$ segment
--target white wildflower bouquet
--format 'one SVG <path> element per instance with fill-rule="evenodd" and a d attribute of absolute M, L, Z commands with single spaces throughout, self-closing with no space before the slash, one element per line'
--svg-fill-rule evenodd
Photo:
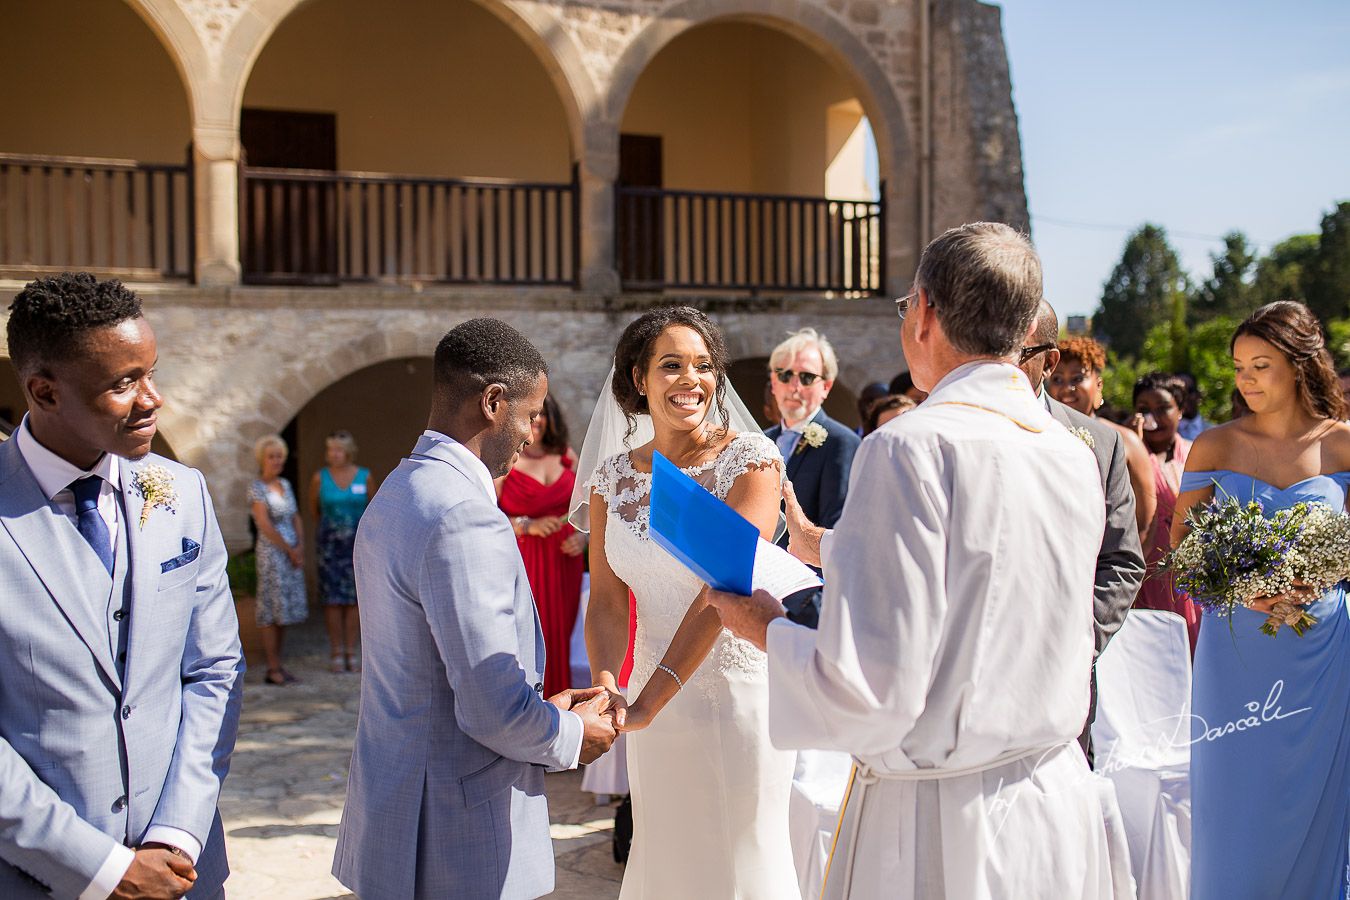
<path fill-rule="evenodd" d="M 1322 503 L 1302 503 L 1267 514 L 1256 499 L 1244 503 L 1233 497 L 1216 497 L 1207 504 L 1192 506 L 1185 521 L 1191 532 L 1176 549 L 1167 554 L 1160 566 L 1176 574 L 1176 585 L 1204 609 L 1230 615 L 1235 606 L 1247 606 L 1259 598 L 1291 593 L 1298 586 L 1307 586 L 1315 597 L 1350 576 L 1350 517 Z M 1274 637 L 1283 625 L 1289 625 L 1299 637 L 1317 621 L 1297 600 L 1281 597 L 1260 630 Z"/>

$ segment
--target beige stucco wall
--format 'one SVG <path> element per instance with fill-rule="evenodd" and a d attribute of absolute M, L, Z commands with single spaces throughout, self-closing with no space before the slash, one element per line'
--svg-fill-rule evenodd
<path fill-rule="evenodd" d="M 703 25 L 674 40 L 658 54 L 637 82 L 623 115 L 621 132 L 662 136 L 665 184 L 667 188 L 772 193 L 823 194 L 829 146 L 827 130 L 830 105 L 853 98 L 853 93 L 837 70 L 817 53 L 785 33 L 761 24 L 733 22 Z"/>
<path fill-rule="evenodd" d="M 191 133 L 186 90 L 164 46 L 126 3 L 115 0 L 9 0 L 0 4 L 0 35 L 4 35 L 0 66 L 0 152 L 133 159 L 151 162 L 183 163 Z M 74 20 L 81 24 L 77 30 L 69 26 Z"/>
<path fill-rule="evenodd" d="M 298 10 L 281 23 L 255 63 L 244 94 L 244 106 L 336 113 L 339 169 L 453 177 L 466 176 L 565 181 L 570 177 L 571 154 L 566 118 L 557 92 L 536 56 L 501 20 L 468 0 L 320 0 Z"/>

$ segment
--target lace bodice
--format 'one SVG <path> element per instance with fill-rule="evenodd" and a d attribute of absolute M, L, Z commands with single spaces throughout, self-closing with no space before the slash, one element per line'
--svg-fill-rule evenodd
<path fill-rule="evenodd" d="M 637 626 L 631 687 L 639 691 L 664 655 L 689 606 L 702 587 L 700 579 L 649 538 L 651 474 L 636 471 L 628 452 L 604 460 L 587 483 L 606 502 L 605 553 L 611 569 L 633 592 L 637 602 Z M 782 459 L 774 443 L 761 434 L 743 433 L 736 436 L 713 461 L 682 470 L 724 501 L 739 475 L 773 465 L 782 473 Z M 712 703 L 718 703 L 718 682 L 733 670 L 762 675 L 766 672 L 766 656 L 751 644 L 723 631 L 710 654 L 690 681 Z"/>

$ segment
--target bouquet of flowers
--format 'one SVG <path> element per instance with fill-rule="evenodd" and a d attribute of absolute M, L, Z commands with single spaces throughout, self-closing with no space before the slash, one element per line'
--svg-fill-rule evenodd
<path fill-rule="evenodd" d="M 1216 497 L 1207 504 L 1193 506 L 1185 519 L 1191 532 L 1159 565 L 1176 573 L 1176 585 L 1207 611 L 1231 614 L 1236 605 L 1248 606 L 1257 598 L 1289 594 L 1298 586 L 1307 586 L 1316 597 L 1350 575 L 1350 517 L 1322 503 L 1300 503 L 1267 516 L 1260 502 Z M 1273 637 L 1287 623 L 1299 637 L 1317 621 L 1299 602 L 1282 596 L 1260 630 Z"/>

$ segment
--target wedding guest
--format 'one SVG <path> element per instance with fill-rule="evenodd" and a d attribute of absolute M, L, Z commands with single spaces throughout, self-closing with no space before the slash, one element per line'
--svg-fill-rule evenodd
<path fill-rule="evenodd" d="M 150 452 L 162 400 L 155 383 L 157 341 L 137 296 L 118 281 L 98 281 L 89 273 L 68 273 L 28 283 L 9 306 L 6 346 L 28 409 L 11 438 L 0 443 L 0 711 L 0 897 L 10 900 L 61 898 L 218 898 L 229 872 L 217 801 L 235 743 L 244 666 L 234 607 L 225 573 L 227 554 L 202 473 Z"/>
<path fill-rule="evenodd" d="M 1273 638 L 1258 631 L 1280 596 L 1260 598 L 1250 608 L 1234 608 L 1231 617 L 1208 614 L 1195 652 L 1191 744 L 1191 900 L 1259 900 L 1346 897 L 1350 892 L 1350 620 L 1347 615 L 1345 582 L 1318 596 L 1296 589 L 1286 598 L 1305 607 L 1318 621 L 1302 638 L 1284 626 Z M 1247 414 L 1201 433 L 1188 456 L 1172 532 L 1174 544 L 1186 537 L 1185 512 L 1218 496 L 1258 501 L 1268 516 L 1299 503 L 1323 503 L 1342 511 L 1350 478 L 1350 426 L 1343 421 L 1348 413 L 1318 321 L 1301 303 L 1279 302 L 1261 307 L 1239 326 L 1230 345 L 1236 378 L 1233 407 Z"/>
<path fill-rule="evenodd" d="M 1058 317 L 1051 305 L 1042 298 L 1038 307 L 1036 328 L 1021 351 L 1019 365 L 1055 420 L 1088 444 L 1094 455 L 1107 506 L 1105 529 L 1097 559 L 1093 592 L 1095 646 L 1090 701 L 1087 719 L 1078 741 L 1091 765 L 1094 755 L 1090 733 L 1096 710 L 1095 660 L 1122 625 L 1144 577 L 1145 566 L 1134 516 L 1134 499 L 1127 470 L 1124 441 L 1116 428 L 1108 423 L 1087 416 L 1053 398 L 1044 388 L 1063 362 L 1056 341 L 1059 330 Z"/>
<path fill-rule="evenodd" d="M 837 355 L 827 339 L 810 327 L 791 334 L 772 351 L 769 361 L 772 388 L 782 421 L 763 433 L 776 443 L 786 463 L 785 472 L 808 518 L 824 527 L 832 527 L 842 512 L 849 485 L 850 470 L 860 439 L 855 432 L 828 416 L 821 408 L 838 374 Z M 810 627 L 819 619 L 820 589 L 800 593 L 785 600 L 793 620 Z M 781 536 L 780 544 L 786 548 L 787 535 Z"/>
<path fill-rule="evenodd" d="M 895 376 L 888 385 L 888 393 L 893 394 L 902 394 L 909 397 L 917 404 L 922 403 L 927 396 L 927 392 L 915 387 L 911 372 L 907 371 Z"/>
<path fill-rule="evenodd" d="M 890 393 L 887 383 L 876 381 L 865 385 L 859 393 L 857 403 L 860 425 L 857 431 L 860 437 L 868 433 L 865 429 L 871 407 L 877 402 L 887 397 Z"/>
<path fill-rule="evenodd" d="M 916 408 L 917 404 L 907 396 L 902 394 L 894 394 L 880 398 L 870 405 L 862 429 L 862 436 L 866 437 L 882 425 L 906 411 Z"/>
<path fill-rule="evenodd" d="M 1153 373 L 1141 377 L 1136 381 L 1133 392 L 1136 414 L 1131 422 L 1148 449 L 1157 503 L 1154 520 L 1143 542 L 1148 570 L 1135 602 L 1137 608 L 1173 611 L 1186 620 L 1193 655 L 1201 622 L 1197 609 L 1188 596 L 1176 589 L 1173 573 L 1158 569 L 1158 561 L 1170 547 L 1170 537 L 1181 479 L 1191 444 L 1177 432 L 1187 391 L 1184 381 L 1172 374 Z"/>
<path fill-rule="evenodd" d="M 1213 427 L 1213 423 L 1206 421 L 1199 411 L 1199 404 L 1203 397 L 1194 375 L 1188 372 L 1180 372 L 1175 375 L 1181 379 L 1187 390 L 1187 395 L 1178 427 L 1178 434 L 1185 439 L 1193 442 L 1196 437 L 1204 430 Z"/>
<path fill-rule="evenodd" d="M 308 614 L 303 565 L 303 525 L 292 485 L 281 474 L 288 455 L 287 443 L 278 435 L 272 434 L 259 439 L 254 447 L 261 476 L 250 484 L 248 495 L 252 517 L 257 530 L 255 546 L 257 577 L 256 621 L 261 631 L 267 668 L 264 682 L 275 685 L 290 685 L 300 680 L 283 667 L 285 627 L 305 621 Z"/>
<path fill-rule="evenodd" d="M 510 517 L 543 628 L 546 660 L 543 683 L 545 696 L 552 696 L 570 687 L 570 642 L 578 614 L 588 537 L 567 523 L 568 506 L 575 482 L 575 455 L 568 445 L 568 429 L 557 402 L 550 393 L 544 400 L 543 411 L 531 424 L 531 443 L 523 449 L 508 473 L 495 481 L 499 507 Z"/>
<path fill-rule="evenodd" d="M 1105 350 L 1094 338 L 1076 337 L 1058 342 L 1060 362 L 1047 376 L 1046 389 L 1054 399 L 1084 415 L 1092 417 L 1115 429 L 1123 441 L 1126 465 L 1134 500 L 1136 526 L 1141 546 L 1145 543 L 1153 524 L 1157 505 L 1153 469 L 1147 448 L 1135 430 L 1103 417 L 1103 374 L 1107 359 Z"/>
<path fill-rule="evenodd" d="M 981 223 L 948 230 L 925 248 L 911 294 L 898 301 L 904 354 L 929 400 L 863 442 L 854 468 L 858 485 L 832 534 L 821 545 L 827 591 L 818 632 L 793 625 L 768 592 L 744 598 L 709 590 L 708 598 L 730 630 L 769 652 L 770 738 L 776 746 L 849 751 L 856 761 L 823 891 L 824 900 L 1031 897 L 1103 900 L 1112 894 L 1101 800 L 1075 740 L 1085 722 L 1093 648 L 1093 572 L 1103 536 L 1105 508 L 1097 462 L 1083 441 L 1057 425 L 1015 363 L 1031 332 L 1041 294 L 1040 263 L 1028 240 L 1002 224 Z"/>
<path fill-rule="evenodd" d="M 325 458 L 327 465 L 314 474 L 310 486 L 311 512 L 317 521 L 316 546 L 320 599 L 324 606 L 331 656 L 332 673 L 360 672 L 360 660 L 357 646 L 359 623 L 353 556 L 357 525 L 373 490 L 369 470 L 355 464 L 357 446 L 350 432 L 339 430 L 328 436 L 325 442 Z"/>

